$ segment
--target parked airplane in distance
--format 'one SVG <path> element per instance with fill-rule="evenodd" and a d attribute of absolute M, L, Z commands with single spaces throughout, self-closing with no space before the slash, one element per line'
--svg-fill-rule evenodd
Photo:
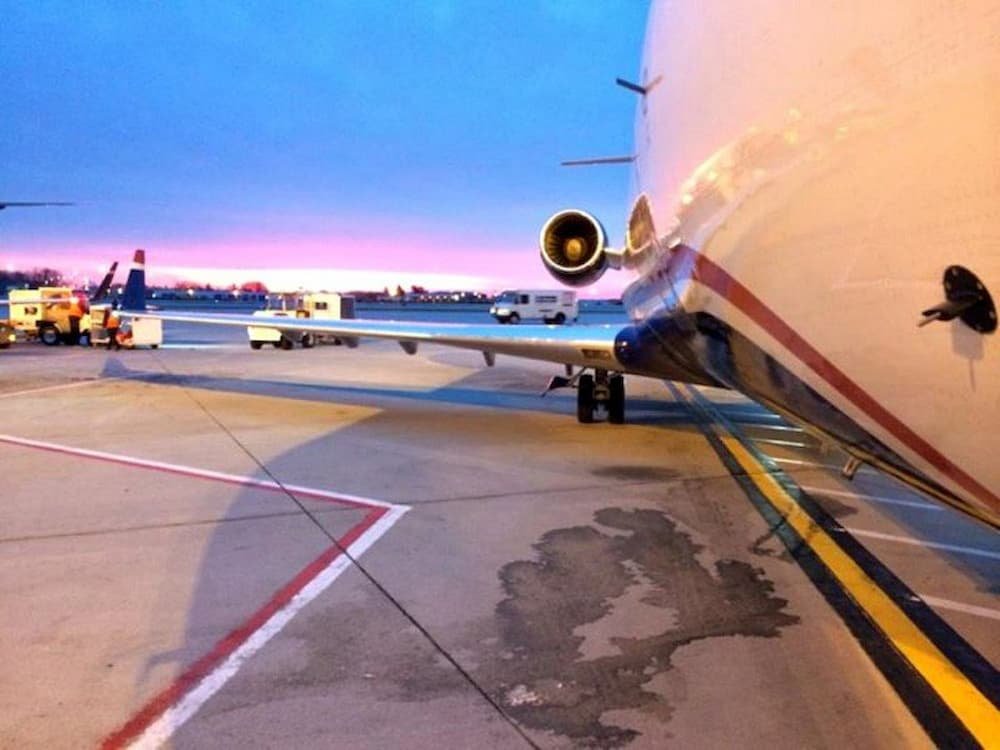
<path fill-rule="evenodd" d="M 635 153 L 626 159 L 634 168 L 636 189 L 623 248 L 609 249 L 601 222 L 582 210 L 555 213 L 541 231 L 541 261 L 558 280 L 576 287 L 592 282 L 611 267 L 637 274 L 622 298 L 632 321 L 624 327 L 451 325 L 364 320 L 272 322 L 278 328 L 397 340 L 411 354 L 422 341 L 483 351 L 489 364 L 498 352 L 585 368 L 566 380 L 577 388 L 579 421 L 592 422 L 596 410 L 615 422 L 624 421 L 624 373 L 737 389 L 849 452 L 994 527 L 1000 526 L 1000 355 L 992 293 L 1000 293 L 1000 138 L 1000 116 L 995 85 L 1000 76 L 998 3 L 975 0 L 956 6 L 921 0 L 738 4 L 717 1 L 652 4 L 639 83 L 620 82 L 636 96 Z M 258 321 L 248 315 L 152 312 L 163 320 L 244 326 Z M 141 263 L 129 276 L 125 307 L 144 315 Z"/>

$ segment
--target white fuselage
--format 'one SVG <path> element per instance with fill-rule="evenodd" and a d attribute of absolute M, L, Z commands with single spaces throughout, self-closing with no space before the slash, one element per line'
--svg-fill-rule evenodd
<path fill-rule="evenodd" d="M 641 78 L 650 91 L 640 101 L 636 130 L 636 194 L 647 198 L 657 241 L 633 248 L 631 263 L 647 279 L 667 264 L 679 243 L 706 266 L 678 265 L 662 295 L 667 304 L 722 320 L 925 477 L 949 491 L 970 512 L 996 525 L 1000 512 L 1000 334 L 979 334 L 958 320 L 917 328 L 921 311 L 943 301 L 942 273 L 954 263 L 972 270 L 1000 303 L 1000 2 L 913 0 L 737 3 L 703 0 L 653 4 Z M 638 321 L 656 300 L 636 294 L 633 315 Z"/>

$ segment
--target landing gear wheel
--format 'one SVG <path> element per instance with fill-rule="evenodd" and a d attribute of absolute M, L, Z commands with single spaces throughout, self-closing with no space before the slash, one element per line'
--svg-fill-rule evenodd
<path fill-rule="evenodd" d="M 520 321 L 520 316 L 516 313 L 512 313 L 507 320 L 511 324 L 518 324 Z"/>
<path fill-rule="evenodd" d="M 301 341 L 302 348 L 311 348 L 315 346 L 315 340 L 312 334 L 303 334 Z"/>
<path fill-rule="evenodd" d="M 294 346 L 294 342 L 289 338 L 283 335 L 279 343 L 281 349 L 286 350 L 291 350 Z"/>
<path fill-rule="evenodd" d="M 624 378 L 620 375 L 614 375 L 609 378 L 608 384 L 609 388 L 609 398 L 607 406 L 608 410 L 608 422 L 614 424 L 623 424 L 625 421 L 625 395 Z"/>
<path fill-rule="evenodd" d="M 588 424 L 594 421 L 595 402 L 594 397 L 594 377 L 589 374 L 582 374 L 578 380 L 577 395 L 577 414 L 578 422 Z"/>

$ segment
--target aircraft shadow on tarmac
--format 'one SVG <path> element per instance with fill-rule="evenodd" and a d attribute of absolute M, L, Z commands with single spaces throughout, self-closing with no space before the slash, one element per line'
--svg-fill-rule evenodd
<path fill-rule="evenodd" d="M 423 389 L 335 383 L 321 383 L 134 370 L 118 358 L 109 357 L 102 375 L 150 383 L 236 394 L 243 394 L 321 403 L 349 403 L 355 405 L 372 405 L 375 400 L 384 399 L 563 415 L 567 419 L 574 419 L 575 397 L 559 390 L 540 398 L 540 391 L 524 390 L 525 379 L 520 371 L 510 368 L 512 375 L 499 388 L 494 381 L 477 388 L 461 384 L 487 377 L 500 378 L 501 368 L 474 372 L 462 380 L 439 388 Z M 995 544 L 989 530 L 947 509 L 941 510 L 949 517 L 947 527 L 943 528 L 937 513 L 915 512 L 892 504 L 876 506 L 875 510 L 911 532 L 918 539 L 932 539 L 959 546 L 973 544 L 989 548 Z M 695 431 L 697 427 L 687 406 L 667 399 L 666 392 L 663 400 L 652 398 L 630 398 L 627 407 L 627 423 L 655 429 Z M 998 592 L 996 560 L 977 558 L 942 550 L 940 554 L 975 578 L 984 592 Z M 776 415 L 755 403 L 723 403 L 715 406 L 725 418 L 742 426 L 775 426 Z M 842 480 L 843 489 L 876 495 L 910 493 L 889 477 L 879 474 L 866 477 L 863 482 Z M 643 481 L 643 477 L 653 479 L 650 467 L 618 467 L 621 481 Z M 839 518 L 853 515 L 856 510 L 828 496 L 822 500 L 830 513 Z M 843 461 L 839 452 L 832 462 Z"/>
<path fill-rule="evenodd" d="M 501 390 L 491 387 L 476 388 L 455 384 L 430 389 L 370 386 L 353 384 L 319 383 L 167 372 L 150 372 L 131 369 L 119 360 L 110 357 L 102 375 L 147 383 L 193 388 L 212 391 L 327 403 L 372 404 L 373 399 L 395 399 L 452 405 L 558 414 L 575 417 L 575 396 L 555 391 L 541 398 L 541 391 Z M 675 429 L 679 426 L 692 426 L 690 411 L 683 405 L 665 399 L 629 398 L 627 405 L 628 424 Z M 468 378 L 478 378 L 475 373 Z"/>
<path fill-rule="evenodd" d="M 316 476 L 338 484 L 337 490 L 361 493 L 374 476 L 403 475 L 390 500 L 440 487 L 442 472 L 455 473 L 461 485 L 511 486 L 512 496 L 492 504 L 474 499 L 437 505 L 423 515 L 413 511 L 360 561 L 385 588 L 376 588 L 359 576 L 345 577 L 306 608 L 171 739 L 172 747 L 201 747 L 216 734 L 236 738 L 249 731 L 262 744 L 335 735 L 346 744 L 377 746 L 405 727 L 413 747 L 470 745 L 492 726 L 486 744 L 514 747 L 516 738 L 475 691 L 482 690 L 523 729 L 563 738 L 597 748 L 658 745 L 677 706 L 677 697 L 659 694 L 677 648 L 700 640 L 729 638 L 778 639 L 799 621 L 750 554 L 744 561 L 719 556 L 708 539 L 696 539 L 670 516 L 669 484 L 678 478 L 675 471 L 629 473 L 598 458 L 590 477 L 592 496 L 585 500 L 554 489 L 566 467 L 509 477 L 511 466 L 481 467 L 474 456 L 428 459 L 428 446 L 414 444 L 405 456 L 406 440 L 374 457 L 365 437 L 373 422 L 395 419 L 391 413 L 382 412 L 271 457 L 257 478 L 284 477 L 290 482 L 301 467 L 323 467 Z M 137 679 L 136 694 L 148 693 L 153 668 L 163 664 L 187 665 L 205 649 L 206 633 L 242 623 L 260 603 L 250 601 L 242 612 L 225 592 L 235 574 L 260 577 L 261 602 L 278 586 L 269 558 L 278 558 L 291 524 L 298 519 L 310 540 L 319 536 L 288 498 L 275 493 L 275 517 L 247 518 L 248 508 L 259 508 L 259 493 L 248 489 L 236 496 L 197 553 L 200 559 L 191 583 L 181 647 L 149 656 L 148 670 Z M 110 364 L 108 374 L 149 383 L 326 402 L 370 398 L 401 398 L 497 408 L 559 412 L 571 408 L 564 396 L 555 404 L 531 394 L 491 393 L 454 386 L 425 392 L 393 388 L 291 385 L 279 381 L 140 373 Z M 613 602 L 632 597 L 642 617 L 641 636 L 619 621 L 622 636 L 608 652 L 579 657 L 593 639 L 582 632 L 613 615 Z M 689 426 L 687 412 L 665 401 L 644 405 L 653 424 Z M 349 510 L 311 507 L 320 524 L 336 537 L 353 521 Z M 399 607 L 419 622 L 433 621 L 441 607 L 456 613 L 453 621 L 434 629 L 434 645 L 409 624 Z M 170 570 L 185 571 L 191 549 L 177 549 L 177 564 L 164 567 L 164 590 L 176 590 Z M 537 520 L 538 503 L 558 508 L 554 521 Z M 446 663 L 437 648 L 455 655 L 463 672 Z M 443 715 L 449 705 L 465 706 L 461 717 Z M 511 532 L 521 524 L 533 529 L 526 540 Z M 616 491 L 622 478 L 643 485 Z M 441 576 L 457 575 L 454 583 L 442 589 Z M 533 475 L 546 485 L 533 492 Z"/>

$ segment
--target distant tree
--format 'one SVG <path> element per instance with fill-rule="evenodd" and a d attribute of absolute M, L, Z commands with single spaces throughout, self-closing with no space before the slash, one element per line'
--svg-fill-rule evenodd
<path fill-rule="evenodd" d="M 261 281 L 249 281 L 242 284 L 239 288 L 241 292 L 256 293 L 260 293 L 264 294 L 268 293 L 268 288 Z"/>
<path fill-rule="evenodd" d="M 32 288 L 44 286 L 65 286 L 63 274 L 56 269 L 46 268 L 36 268 L 25 271 L 0 271 L 0 290 L 5 291 L 12 288 Z"/>
<path fill-rule="evenodd" d="M 426 294 L 427 290 L 423 286 L 417 285 L 411 285 L 411 293 L 416 294 Z"/>

